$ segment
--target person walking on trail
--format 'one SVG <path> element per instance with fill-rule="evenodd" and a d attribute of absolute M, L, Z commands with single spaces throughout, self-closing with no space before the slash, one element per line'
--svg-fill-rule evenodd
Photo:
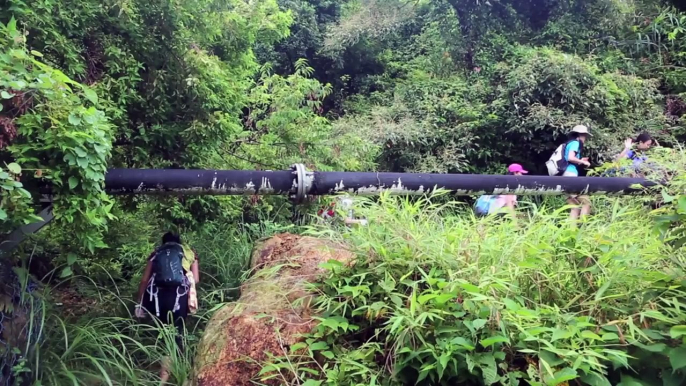
<path fill-rule="evenodd" d="M 585 143 L 592 135 L 587 127 L 583 125 L 577 125 L 571 131 L 569 135 L 570 139 L 564 149 L 564 159 L 567 165 L 562 175 L 566 177 L 579 177 L 579 168 L 586 167 L 590 167 L 590 163 L 587 157 L 583 157 L 583 148 Z M 567 199 L 568 204 L 576 206 L 570 211 L 570 216 L 573 221 L 580 217 L 584 217 L 590 213 L 591 206 L 589 197 L 584 195 L 569 195 Z"/>
<path fill-rule="evenodd" d="M 495 214 L 503 215 L 507 213 L 514 213 L 517 205 L 517 195 L 484 195 L 477 200 L 476 207 L 477 214 L 484 216 L 486 215 Z M 522 176 L 529 173 L 521 165 L 516 163 L 508 166 L 508 175 Z"/>
<path fill-rule="evenodd" d="M 184 322 L 189 313 L 195 313 L 198 307 L 196 289 L 196 285 L 199 281 L 199 270 L 197 253 L 182 243 L 179 235 L 168 232 L 162 236 L 162 244 L 148 258 L 146 267 L 139 286 L 138 297 L 139 302 L 135 311 L 136 317 L 143 318 L 149 313 L 163 325 L 172 325 L 176 327 L 177 333 L 175 341 L 179 350 L 183 349 Z M 160 375 L 163 384 L 169 379 L 168 367 L 168 359 L 164 358 Z"/>

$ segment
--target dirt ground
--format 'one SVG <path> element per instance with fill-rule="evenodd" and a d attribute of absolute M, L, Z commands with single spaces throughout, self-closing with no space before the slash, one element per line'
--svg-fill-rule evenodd
<path fill-rule="evenodd" d="M 343 246 L 315 238 L 285 233 L 273 237 L 257 244 L 252 257 L 253 276 L 241 286 L 241 298 L 237 302 L 229 304 L 218 310 L 209 322 L 199 348 L 196 363 L 195 386 L 232 386 L 255 385 L 251 381 L 260 371 L 264 362 L 269 358 L 268 353 L 278 356 L 288 352 L 290 346 L 302 340 L 301 334 L 310 332 L 316 324 L 311 307 L 312 295 L 306 291 L 306 284 L 321 278 L 326 271 L 319 265 L 330 260 L 337 260 L 345 264 L 353 261 L 354 255 Z M 282 384 L 282 380 L 275 380 L 272 384 Z"/>

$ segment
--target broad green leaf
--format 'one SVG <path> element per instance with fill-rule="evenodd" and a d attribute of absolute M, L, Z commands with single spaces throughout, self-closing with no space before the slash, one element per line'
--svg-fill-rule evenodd
<path fill-rule="evenodd" d="M 417 298 L 417 301 L 421 304 L 425 304 L 430 300 L 437 297 L 438 295 L 433 293 L 429 293 L 429 294 L 422 295 Z"/>
<path fill-rule="evenodd" d="M 96 92 L 89 88 L 84 88 L 84 96 L 93 104 L 97 104 L 98 100 L 98 96 L 97 96 Z"/>
<path fill-rule="evenodd" d="M 78 157 L 87 157 L 88 155 L 88 154 L 84 149 L 79 146 L 73 148 L 74 151 Z"/>
<path fill-rule="evenodd" d="M 527 329 L 526 332 L 534 336 L 538 335 L 542 333 L 552 331 L 552 329 L 547 327 L 532 327 L 534 328 Z"/>
<path fill-rule="evenodd" d="M 475 349 L 475 346 L 464 338 L 462 337 L 457 337 L 451 340 L 451 342 L 455 344 L 459 345 L 465 348 L 470 351 Z"/>
<path fill-rule="evenodd" d="M 69 188 L 72 189 L 76 188 L 78 186 L 79 180 L 75 177 L 73 176 L 68 179 Z"/>
<path fill-rule="evenodd" d="M 551 342 L 553 342 L 560 339 L 567 339 L 571 338 L 574 334 L 574 332 L 569 330 L 556 329 L 553 333 L 551 340 Z"/>
<path fill-rule="evenodd" d="M 589 330 L 585 330 L 581 332 L 581 337 L 585 338 L 586 339 L 598 340 L 602 340 L 602 338 L 593 332 Z"/>
<path fill-rule="evenodd" d="M 484 327 L 488 321 L 489 320 L 483 319 L 475 319 L 472 324 L 474 328 L 474 329 L 478 330 Z"/>
<path fill-rule="evenodd" d="M 495 344 L 500 343 L 508 343 L 509 345 L 509 339 L 505 337 L 501 336 L 494 336 L 480 341 L 480 344 L 484 347 L 488 347 Z"/>
<path fill-rule="evenodd" d="M 76 262 L 77 258 L 77 255 L 73 253 L 69 253 L 67 256 L 67 264 L 71 266 L 72 265 Z"/>
<path fill-rule="evenodd" d="M 439 365 L 437 369 L 438 371 L 439 379 L 442 379 L 443 375 L 444 372 L 451 358 L 451 356 L 449 352 L 443 352 L 439 358 Z"/>
<path fill-rule="evenodd" d="M 608 341 L 619 340 L 619 336 L 615 333 L 606 333 L 602 335 L 602 340 L 604 341 Z"/>
<path fill-rule="evenodd" d="M 675 197 L 670 195 L 664 188 L 661 193 L 662 195 L 662 200 L 666 203 L 668 203 L 672 202 L 675 198 Z"/>
<path fill-rule="evenodd" d="M 455 297 L 453 294 L 441 294 L 435 298 L 435 303 L 440 304 L 444 304 L 451 300 Z"/>
<path fill-rule="evenodd" d="M 17 22 L 14 16 L 13 14 L 6 26 L 7 30 L 12 32 L 15 31 L 16 31 L 16 26 Z"/>
<path fill-rule="evenodd" d="M 619 384 L 616 386 L 644 386 L 644 384 L 638 380 L 634 378 L 623 373 L 621 376 L 621 380 Z"/>
<path fill-rule="evenodd" d="M 297 352 L 297 351 L 307 347 L 307 344 L 303 342 L 299 342 L 290 346 L 290 350 L 292 353 Z"/>
<path fill-rule="evenodd" d="M 604 375 L 596 373 L 591 373 L 583 375 L 579 379 L 584 383 L 590 386 L 612 386 L 608 379 Z"/>
<path fill-rule="evenodd" d="M 0 208 L 0 220 L 4 220 L 8 218 L 6 211 L 4 209 Z"/>
<path fill-rule="evenodd" d="M 672 365 L 672 370 L 675 371 L 686 367 L 686 346 L 681 346 L 671 350 L 671 351 L 668 355 L 670 362 L 671 367 Z"/>
<path fill-rule="evenodd" d="M 14 94 L 11 94 L 4 90 L 2 91 L 0 91 L 0 97 L 2 97 L 4 99 L 10 99 L 14 97 Z"/>
<path fill-rule="evenodd" d="M 73 112 L 68 116 L 68 122 L 73 125 L 76 126 L 80 125 L 81 121 L 80 117 Z"/>
<path fill-rule="evenodd" d="M 467 355 L 465 357 L 465 361 L 467 364 L 468 370 L 471 374 L 472 373 L 475 367 L 475 363 L 472 357 L 473 356 Z"/>
<path fill-rule="evenodd" d="M 551 366 L 555 367 L 560 365 L 564 363 L 564 360 L 559 357 L 555 354 L 547 350 L 540 350 L 539 354 L 539 358 L 543 359 L 547 363 Z"/>
<path fill-rule="evenodd" d="M 652 340 L 665 340 L 665 336 L 661 333 L 658 331 L 650 329 L 641 329 L 642 333 Z"/>
<path fill-rule="evenodd" d="M 491 385 L 497 383 L 499 379 L 497 372 L 497 367 L 495 359 L 491 354 L 486 356 L 482 357 L 479 361 L 483 379 L 485 385 Z"/>
<path fill-rule="evenodd" d="M 321 354 L 328 359 L 333 359 L 335 356 L 333 352 L 329 351 L 321 351 L 320 354 Z"/>
<path fill-rule="evenodd" d="M 418 377 L 416 382 L 417 384 L 424 380 L 429 374 L 432 369 L 433 368 L 423 368 L 420 373 Z"/>
<path fill-rule="evenodd" d="M 40 52 L 35 50 L 31 50 L 30 53 L 34 56 L 39 57 L 43 57 L 43 54 Z"/>
<path fill-rule="evenodd" d="M 517 310 L 521 308 L 521 307 L 519 304 L 512 300 L 508 298 L 504 298 L 503 301 L 507 309 L 516 311 Z"/>
<path fill-rule="evenodd" d="M 555 373 L 553 378 L 546 382 L 549 386 L 555 386 L 570 380 L 576 379 L 578 376 L 577 371 L 569 367 L 565 367 L 565 368 Z"/>
<path fill-rule="evenodd" d="M 60 274 L 60 278 L 65 278 L 71 276 L 72 276 L 73 273 L 71 267 L 67 266 L 68 267 L 63 268 Z"/>
<path fill-rule="evenodd" d="M 673 326 L 670 330 L 670 334 L 671 338 L 676 339 L 684 335 L 686 335 L 686 325 L 676 325 L 678 326 Z"/>
<path fill-rule="evenodd" d="M 19 174 L 22 172 L 22 168 L 16 163 L 11 163 L 7 165 L 7 169 L 12 173 L 15 174 Z"/>
<path fill-rule="evenodd" d="M 319 341 L 317 342 L 312 343 L 314 344 L 309 345 L 309 349 L 313 351 L 325 350 L 325 349 L 329 348 L 329 345 L 325 342 Z"/>
<path fill-rule="evenodd" d="M 661 343 L 650 345 L 645 345 L 641 344 L 638 342 L 636 342 L 635 345 L 644 349 L 651 352 L 655 352 L 658 353 L 663 352 L 667 349 L 667 345 L 663 343 Z"/>
<path fill-rule="evenodd" d="M 304 386 L 319 386 L 321 385 L 323 381 L 319 380 L 308 379 L 300 385 Z"/>
<path fill-rule="evenodd" d="M 480 291 L 480 289 L 476 286 L 470 283 L 460 283 L 459 286 L 466 290 L 468 292 L 475 293 L 479 293 Z"/>

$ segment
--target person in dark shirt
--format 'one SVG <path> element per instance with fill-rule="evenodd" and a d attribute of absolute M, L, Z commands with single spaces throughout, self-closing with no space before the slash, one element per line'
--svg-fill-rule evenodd
<path fill-rule="evenodd" d="M 154 316 L 161 325 L 175 325 L 177 332 L 175 340 L 179 350 L 183 350 L 183 343 L 184 323 L 190 311 L 194 312 L 197 307 L 197 297 L 195 291 L 195 286 L 199 281 L 199 269 L 197 253 L 182 243 L 179 235 L 169 232 L 162 236 L 162 245 L 149 255 L 144 273 L 140 283 L 137 298 L 139 302 L 136 307 L 135 314 L 137 318 L 144 318 L 148 313 Z M 154 262 L 158 255 L 158 252 L 168 245 L 176 245 L 179 251 L 182 251 L 181 265 L 183 269 L 183 278 L 181 285 L 169 286 L 155 284 L 155 266 Z M 164 359 L 160 375 L 163 383 L 169 379 L 168 365 L 168 358 Z"/>

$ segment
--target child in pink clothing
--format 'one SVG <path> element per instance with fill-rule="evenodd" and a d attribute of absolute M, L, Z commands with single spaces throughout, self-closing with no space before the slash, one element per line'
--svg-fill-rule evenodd
<path fill-rule="evenodd" d="M 499 195 L 495 201 L 491 206 L 489 213 L 493 213 L 502 212 L 503 208 L 507 208 L 512 211 L 514 211 L 517 204 L 517 195 Z M 519 164 L 511 164 L 508 168 L 508 174 L 513 175 L 520 176 L 529 173 Z"/>

